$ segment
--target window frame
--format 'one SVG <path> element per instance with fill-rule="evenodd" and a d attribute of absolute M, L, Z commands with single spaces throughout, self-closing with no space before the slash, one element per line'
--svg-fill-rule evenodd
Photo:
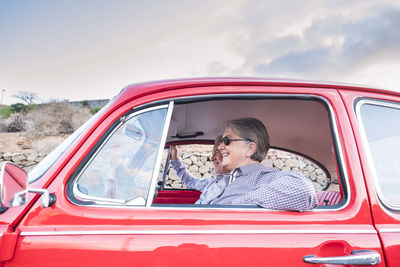
<path fill-rule="evenodd" d="M 299 93 L 300 94 L 292 93 L 285 94 L 279 93 L 242 93 L 244 94 L 237 93 L 232 94 L 215 94 L 199 95 L 187 97 L 181 97 L 171 98 L 174 102 L 183 103 L 189 103 L 215 100 L 234 99 L 284 99 L 307 100 L 312 100 L 321 102 L 325 106 L 328 116 L 333 146 L 335 161 L 337 165 L 338 177 L 340 179 L 341 187 L 341 191 L 343 197 L 339 204 L 334 206 L 319 206 L 310 211 L 316 212 L 331 211 L 339 211 L 344 209 L 349 205 L 351 198 L 351 189 L 349 184 L 348 173 L 344 158 L 344 154 L 337 123 L 336 116 L 329 100 L 325 97 L 320 95 Z M 223 207 L 219 208 L 216 206 L 206 208 L 223 209 L 247 210 L 250 208 L 236 207 L 229 208 Z M 252 208 L 252 210 L 265 210 L 272 211 L 274 210 L 259 208 Z"/>
<path fill-rule="evenodd" d="M 375 165 L 365 129 L 364 124 L 362 120 L 362 116 L 361 109 L 363 105 L 368 104 L 377 106 L 384 107 L 394 108 L 400 110 L 400 103 L 392 101 L 380 99 L 362 97 L 355 100 L 355 110 L 357 121 L 359 126 L 362 143 L 366 152 L 366 157 L 368 166 L 366 167 L 370 169 L 374 184 L 377 197 L 383 206 L 388 209 L 392 211 L 400 212 L 400 205 L 394 205 L 387 201 L 381 189 Z"/>
<path fill-rule="evenodd" d="M 239 206 L 237 205 L 218 207 L 218 205 L 211 205 L 208 207 L 197 207 L 193 204 L 191 207 L 176 205 L 172 206 L 152 205 L 153 200 L 156 192 L 156 185 L 158 176 L 159 168 L 154 168 L 148 197 L 144 206 L 123 205 L 108 203 L 104 204 L 96 203 L 92 201 L 82 201 L 76 198 L 73 193 L 73 184 L 86 164 L 97 154 L 105 140 L 111 137 L 113 130 L 118 128 L 119 122 L 121 118 L 132 113 L 136 115 L 139 112 L 164 105 L 168 105 L 168 110 L 157 156 L 155 166 L 160 166 L 170 124 L 175 102 L 182 103 L 200 102 L 205 101 L 231 99 L 294 99 L 319 101 L 325 106 L 328 116 L 334 152 L 334 155 L 341 184 L 341 191 L 343 194 L 343 199 L 338 205 L 332 206 L 320 206 L 312 210 L 316 212 L 331 211 L 337 211 L 342 210 L 347 207 L 350 202 L 351 194 L 348 177 L 348 172 L 344 160 L 343 150 L 337 126 L 336 116 L 330 103 L 325 97 L 313 94 L 297 94 L 293 93 L 287 94 L 256 93 L 246 94 L 235 93 L 233 94 L 210 94 L 179 97 L 174 97 L 145 104 L 134 108 L 129 112 L 118 119 L 106 131 L 104 135 L 95 146 L 88 154 L 68 180 L 67 185 L 67 197 L 73 204 L 81 206 L 97 207 L 139 209 L 172 210 L 202 210 L 205 208 L 208 210 L 215 210 L 256 211 L 274 211 L 274 210 L 252 207 Z"/>
<path fill-rule="evenodd" d="M 105 133 L 101 139 L 85 158 L 75 172 L 71 176 L 67 183 L 67 196 L 70 201 L 75 204 L 85 206 L 107 206 L 139 207 L 150 206 L 150 204 L 153 200 L 154 196 L 154 190 L 156 186 L 156 181 L 153 177 L 158 174 L 157 168 L 155 167 L 152 174 L 149 191 L 147 196 L 145 205 L 128 205 L 122 200 L 118 200 L 92 196 L 81 193 L 78 189 L 77 182 L 81 175 L 101 151 L 104 146 L 107 142 L 122 125 L 133 117 L 148 112 L 161 109 L 167 109 L 167 111 L 161 136 L 159 145 L 156 154 L 155 166 L 159 166 L 161 162 L 160 151 L 162 153 L 166 139 L 173 108 L 173 100 L 166 103 L 158 103 L 157 105 L 145 106 L 136 108 L 119 117 Z"/>

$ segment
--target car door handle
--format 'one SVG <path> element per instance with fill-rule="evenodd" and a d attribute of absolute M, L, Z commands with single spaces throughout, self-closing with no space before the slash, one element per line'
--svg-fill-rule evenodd
<path fill-rule="evenodd" d="M 358 250 L 352 252 L 350 256 L 327 257 L 318 257 L 314 255 L 308 255 L 303 257 L 303 261 L 307 263 L 318 264 L 318 263 L 323 264 L 330 264 L 353 265 L 363 265 L 370 266 L 379 264 L 381 262 L 381 258 L 379 253 L 375 251 L 371 250 Z"/>

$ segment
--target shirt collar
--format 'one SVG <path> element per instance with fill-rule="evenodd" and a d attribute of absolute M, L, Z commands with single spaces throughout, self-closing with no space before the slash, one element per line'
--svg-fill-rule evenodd
<path fill-rule="evenodd" d="M 230 173 L 237 172 L 236 175 L 239 176 L 249 174 L 262 169 L 265 168 L 262 164 L 258 163 L 253 163 L 255 164 L 250 164 L 239 167 L 235 169 Z"/>

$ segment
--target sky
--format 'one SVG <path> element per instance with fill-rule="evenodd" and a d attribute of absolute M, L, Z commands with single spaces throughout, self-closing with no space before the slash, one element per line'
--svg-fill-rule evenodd
<path fill-rule="evenodd" d="M 0 0 L 0 95 L 4 104 L 16 103 L 18 99 L 12 96 L 21 91 L 31 91 L 37 93 L 36 103 L 67 100 L 83 100 L 113 98 L 125 85 L 146 81 L 178 78 L 232 76 L 283 78 L 354 83 L 392 90 L 400 92 L 400 0 L 309 0 L 305 1 L 271 0 L 258 1 L 248 0 L 223 1 L 213 0 L 171 0 L 165 1 L 107 0 Z"/>

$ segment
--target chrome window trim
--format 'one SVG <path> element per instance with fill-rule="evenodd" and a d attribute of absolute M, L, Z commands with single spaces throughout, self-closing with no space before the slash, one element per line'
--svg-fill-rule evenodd
<path fill-rule="evenodd" d="M 400 205 L 394 205 L 388 202 L 384 196 L 381 189 L 378 176 L 376 170 L 369 144 L 364 125 L 362 119 L 361 109 L 362 105 L 368 104 L 377 106 L 393 108 L 400 110 L 400 104 L 394 104 L 381 100 L 365 99 L 359 98 L 354 101 L 357 101 L 355 109 L 356 111 L 356 116 L 360 129 L 360 133 L 363 145 L 366 152 L 366 156 L 368 165 L 367 167 L 370 168 L 376 190 L 377 196 L 380 201 L 385 207 L 396 211 L 400 210 Z"/>
<path fill-rule="evenodd" d="M 2 200 L 3 190 L 3 184 L 5 169 L 7 163 L 12 163 L 8 161 L 3 161 L 5 162 L 1 162 L 0 171 L 0 197 Z M 0 202 L 1 204 L 1 199 Z"/>
<path fill-rule="evenodd" d="M 329 101 L 324 97 L 312 94 L 272 94 L 268 93 L 264 94 L 260 93 L 254 94 L 242 94 L 213 94 L 179 97 L 174 97 L 160 101 L 153 102 L 155 103 L 163 102 L 164 103 L 168 101 L 170 103 L 154 107 L 150 107 L 149 109 L 155 109 L 162 107 L 166 107 L 171 103 L 175 104 L 175 101 L 184 100 L 192 101 L 198 99 L 211 99 L 215 100 L 233 97 L 241 98 L 250 97 L 275 98 L 302 98 L 308 100 L 320 100 L 324 102 L 328 108 L 332 135 L 332 139 L 336 142 L 338 154 L 337 156 L 340 162 L 342 168 L 347 194 L 346 202 L 338 208 L 324 208 L 324 206 L 320 206 L 316 209 L 310 210 L 313 212 L 340 211 L 347 207 L 350 201 L 351 191 L 349 185 L 348 174 L 344 159 L 342 145 L 339 137 L 337 123 L 335 114 Z M 89 205 L 90 207 L 107 208 L 117 208 L 134 210 L 135 209 L 164 210 L 182 210 L 195 211 L 204 210 L 208 211 L 213 210 L 221 210 L 249 212 L 249 211 L 254 212 L 254 211 L 261 212 L 269 211 L 276 212 L 282 212 L 282 211 L 260 208 L 239 208 L 235 207 L 229 208 L 219 208 L 217 204 L 215 207 L 194 207 L 179 207 L 179 205 L 172 207 L 163 207 L 159 206 L 155 207 L 151 206 L 152 203 L 148 201 L 145 206 L 122 205 L 117 203 L 105 203 L 100 198 L 97 204 Z M 92 160 L 101 148 L 115 131 L 113 130 L 87 163 L 82 170 L 86 169 L 87 164 Z M 156 162 L 160 164 L 163 150 L 165 145 L 165 139 L 161 146 Z M 154 182 L 154 190 L 156 183 L 158 172 L 155 168 L 156 176 L 153 172 L 152 185 Z M 89 206 L 77 203 L 73 202 L 76 206 Z M 137 112 L 143 112 L 148 110 L 148 109 L 144 109 Z M 82 171 L 80 171 L 77 176 L 78 178 Z M 134 110 L 141 107 L 139 106 L 134 108 Z M 171 108 L 171 117 L 172 115 L 173 108 Z M 169 127 L 170 118 L 167 122 Z M 134 113 L 131 116 L 135 115 L 139 113 Z M 167 136 L 168 128 L 165 134 Z M 119 124 L 116 129 L 120 127 Z M 167 115 L 168 118 L 169 109 Z M 291 211 L 286 211 L 291 213 Z"/>
<path fill-rule="evenodd" d="M 338 157 L 340 162 L 340 166 L 337 166 L 342 168 L 343 176 L 343 180 L 345 181 L 346 191 L 347 191 L 346 202 L 340 207 L 336 209 L 325 209 L 321 208 L 316 211 L 320 210 L 324 211 L 329 210 L 336 211 L 341 210 L 348 206 L 349 202 L 350 202 L 351 190 L 349 184 L 348 173 L 346 165 L 344 161 L 344 156 L 343 152 L 342 145 L 338 132 L 338 130 L 335 113 L 334 112 L 328 100 L 323 97 L 319 96 L 314 96 L 317 98 L 325 102 L 325 103 L 329 109 L 329 113 L 333 129 L 331 129 L 333 134 L 332 138 L 336 141 L 337 149 L 338 153 L 339 153 Z M 343 187 L 343 183 L 340 185 Z"/>
<path fill-rule="evenodd" d="M 348 173 L 344 160 L 342 145 L 339 137 L 337 123 L 335 114 L 329 101 L 324 97 L 312 94 L 276 94 L 264 93 L 266 94 L 258 93 L 248 94 L 242 93 L 244 94 L 218 94 L 200 95 L 188 97 L 177 97 L 170 99 L 175 102 L 181 100 L 191 100 L 209 98 L 223 98 L 236 97 L 240 98 L 251 97 L 274 98 L 303 98 L 308 100 L 317 99 L 321 100 L 325 103 L 329 110 L 329 118 L 333 129 L 331 129 L 332 133 L 332 139 L 336 141 L 337 149 L 339 155 L 337 155 L 339 159 L 342 168 L 347 194 L 346 202 L 341 206 L 337 208 L 328 208 L 324 209 L 322 205 L 317 209 L 313 209 L 312 212 L 338 211 L 343 209 L 347 207 L 350 202 L 351 191 L 349 186 Z M 243 210 L 252 210 L 252 211 L 261 209 L 263 211 L 271 211 L 270 209 L 254 208 L 247 209 L 240 209 Z M 207 210 L 214 209 L 221 210 L 221 208 L 207 208 Z M 239 210 L 236 208 L 225 208 L 231 210 Z M 166 209 L 161 207 L 160 207 L 162 209 Z"/>
<path fill-rule="evenodd" d="M 139 235 L 148 235 L 152 234 L 157 235 L 173 235 L 182 234 L 186 235 L 203 234 L 223 235 L 228 234 L 377 234 L 377 231 L 373 229 L 331 229 L 319 230 L 315 229 L 293 230 L 277 229 L 279 230 L 99 230 L 77 231 L 23 231 L 19 234 L 22 236 L 53 236 L 76 235 L 130 235 L 134 234 Z"/>
<path fill-rule="evenodd" d="M 148 112 L 155 110 L 161 109 L 168 108 L 168 104 L 164 104 L 162 105 L 156 106 L 143 109 L 132 113 L 127 116 L 121 116 L 118 124 L 109 134 L 95 152 L 85 164 L 79 172 L 74 179 L 73 184 L 73 193 L 74 197 L 80 200 L 85 201 L 94 201 L 97 205 L 90 205 L 91 207 L 99 205 L 100 207 L 109 206 L 117 206 L 126 204 L 129 201 L 117 199 L 110 199 L 92 196 L 84 194 L 78 190 L 77 182 L 82 174 L 102 149 L 103 147 L 119 128 L 127 121 L 133 117 Z M 72 200 L 70 199 L 75 205 L 84 206 L 88 205 L 80 205 Z"/>
<path fill-rule="evenodd" d="M 153 171 L 152 178 L 149 191 L 146 202 L 146 207 L 150 207 L 152 203 L 155 193 L 156 185 L 158 177 L 159 171 L 159 167 L 161 163 L 162 158 L 165 145 L 169 128 L 171 118 L 174 104 L 174 101 L 170 101 L 168 105 L 168 108 L 161 137 L 158 149 L 157 157 L 156 158 L 155 167 Z"/>
<path fill-rule="evenodd" d="M 87 207 L 104 208 L 124 209 L 135 210 L 151 210 L 158 211 L 162 210 L 175 211 L 194 211 L 196 212 L 200 210 L 203 211 L 224 211 L 247 212 L 286 212 L 289 214 L 294 214 L 299 212 L 294 211 L 290 211 L 276 210 L 258 207 L 244 207 L 247 205 L 233 205 L 233 207 L 226 207 L 226 205 L 222 205 L 225 207 L 218 207 L 218 204 L 211 207 L 199 207 L 193 203 L 192 207 L 180 206 L 180 204 L 176 204 L 176 206 L 170 206 L 162 207 L 160 203 L 158 206 L 150 206 L 148 207 L 144 205 L 140 206 L 128 205 L 124 205 L 116 203 L 105 203 L 99 201 L 99 203 L 97 204 L 84 205 L 74 202 L 73 204 L 77 206 Z M 301 212 L 302 215 L 308 212 L 318 212 L 335 211 L 340 210 L 343 208 L 333 209 L 334 208 L 323 209 L 324 206 L 317 206 L 321 208 L 311 210 L 309 211 Z M 244 206 L 242 207 L 237 207 L 239 206 Z"/>

